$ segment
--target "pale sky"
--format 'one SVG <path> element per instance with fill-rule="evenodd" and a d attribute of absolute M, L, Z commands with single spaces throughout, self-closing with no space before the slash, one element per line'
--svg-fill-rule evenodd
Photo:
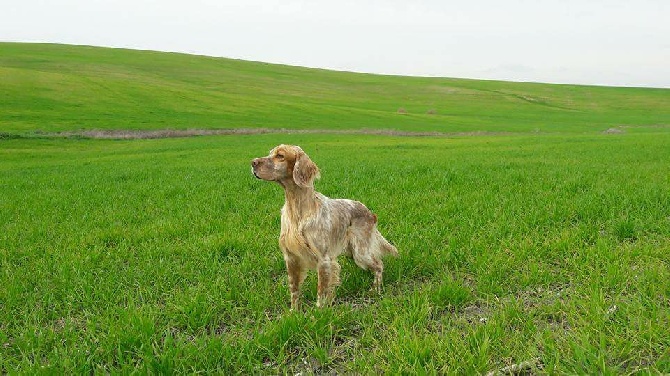
<path fill-rule="evenodd" d="M 43 42 L 78 44 L 180 52 L 339 70 L 400 75 L 432 76 L 625 86 L 646 86 L 670 88 L 670 0 L 472 0 L 468 1 L 410 0 L 323 0 L 239 0 L 0 0 L 0 41 Z"/>

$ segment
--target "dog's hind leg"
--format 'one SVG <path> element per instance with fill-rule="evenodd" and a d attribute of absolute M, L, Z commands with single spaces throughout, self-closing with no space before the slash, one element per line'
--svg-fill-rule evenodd
<path fill-rule="evenodd" d="M 370 221 L 357 221 L 352 223 L 349 234 L 350 238 L 349 240 L 353 258 L 356 264 L 364 270 L 369 270 L 374 274 L 373 291 L 381 292 L 383 280 L 383 263 L 381 259 L 382 254 L 382 250 L 379 238 L 374 223 Z"/>
<path fill-rule="evenodd" d="M 370 270 L 374 275 L 374 281 L 371 289 L 381 294 L 383 282 L 383 263 L 379 257 L 375 255 L 366 255 L 361 252 L 354 251 L 353 254 L 355 263 L 360 267 L 365 270 Z"/>

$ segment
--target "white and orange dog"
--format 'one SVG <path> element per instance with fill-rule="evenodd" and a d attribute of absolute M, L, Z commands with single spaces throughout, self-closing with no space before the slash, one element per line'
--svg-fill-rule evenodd
<path fill-rule="evenodd" d="M 292 309 L 299 309 L 300 287 L 304 280 L 308 270 L 318 270 L 318 291 L 317 306 L 322 307 L 331 303 L 334 297 L 335 289 L 340 283 L 340 267 L 336 258 L 343 253 L 352 257 L 358 266 L 374 273 L 374 288 L 381 292 L 383 267 L 381 257 L 387 254 L 398 256 L 396 248 L 387 241 L 377 229 L 377 216 L 360 202 L 346 199 L 331 199 L 315 191 L 313 185 L 314 180 L 320 177 L 319 169 L 299 146 L 279 145 L 270 151 L 267 157 L 252 159 L 252 172 L 256 178 L 279 183 L 285 191 L 285 203 L 281 211 L 281 229 L 279 244 L 287 267 Z"/>

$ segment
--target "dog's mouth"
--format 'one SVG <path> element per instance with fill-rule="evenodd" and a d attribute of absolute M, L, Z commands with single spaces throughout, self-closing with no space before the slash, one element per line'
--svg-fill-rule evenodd
<path fill-rule="evenodd" d="M 261 177 L 258 176 L 255 170 L 255 169 L 252 168 L 252 173 L 254 176 L 255 177 L 260 180 L 262 180 Z"/>

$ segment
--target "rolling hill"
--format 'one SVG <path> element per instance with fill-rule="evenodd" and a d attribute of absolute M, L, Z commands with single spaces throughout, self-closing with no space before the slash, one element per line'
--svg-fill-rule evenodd
<path fill-rule="evenodd" d="M 664 89 L 602 87 L 375 75 L 332 71 L 184 54 L 50 44 L 0 43 L 0 132 L 7 134 L 22 134 L 87 130 L 119 130 L 271 128 L 337 130 L 380 129 L 410 132 L 581 132 L 600 131 L 619 126 L 668 126 L 670 122 L 670 90 Z"/>

